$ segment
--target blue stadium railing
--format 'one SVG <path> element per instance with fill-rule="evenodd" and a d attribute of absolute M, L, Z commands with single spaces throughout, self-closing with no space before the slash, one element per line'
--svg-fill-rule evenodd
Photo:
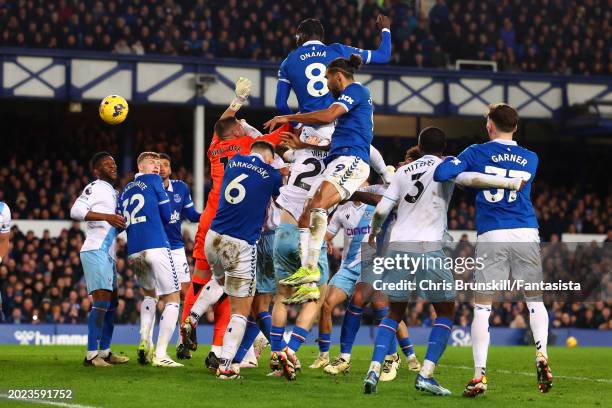
<path fill-rule="evenodd" d="M 97 101 L 109 94 L 119 93 L 133 103 L 152 103 L 226 105 L 233 95 L 233 82 L 240 76 L 247 76 L 254 82 L 250 105 L 259 108 L 273 108 L 275 93 L 278 63 L 228 59 L 209 60 L 193 57 L 118 55 L 107 53 L 0 47 L 0 91 L 2 97 L 38 98 L 77 101 Z M 367 66 L 358 74 L 358 80 L 370 87 L 377 113 L 437 116 L 480 116 L 488 104 L 503 101 L 517 107 L 522 117 L 549 119 L 557 118 L 571 105 L 612 101 L 612 79 L 608 76 L 570 76 L 522 73 L 518 74 L 420 69 L 391 66 Z M 214 81 L 202 95 L 196 91 L 195 79 L 199 73 Z M 289 104 L 295 106 L 293 95 Z"/>

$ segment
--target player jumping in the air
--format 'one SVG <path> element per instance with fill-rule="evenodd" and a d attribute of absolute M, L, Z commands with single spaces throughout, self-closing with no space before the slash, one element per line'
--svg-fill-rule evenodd
<path fill-rule="evenodd" d="M 210 281 L 211 273 L 204 249 L 205 236 L 216 213 L 219 201 L 224 170 L 228 160 L 237 154 L 248 154 L 253 143 L 258 140 L 264 140 L 276 145 L 281 142 L 280 133 L 291 128 L 288 126 L 266 135 L 262 135 L 243 120 L 238 120 L 235 115 L 250 94 L 251 82 L 246 78 L 240 78 L 236 83 L 236 97 L 215 124 L 213 137 L 208 152 L 208 157 L 211 164 L 211 176 L 213 183 L 205 208 L 201 215 L 195 239 L 193 255 L 196 261 L 191 284 L 186 294 L 181 320 L 183 329 L 189 330 L 191 337 L 186 339 L 183 334 L 186 330 L 181 330 L 182 343 L 187 343 L 188 347 L 180 346 L 177 357 L 182 358 L 187 357 L 187 348 L 194 350 L 198 347 L 194 329 L 197 322 L 190 318 L 191 309 L 198 298 L 202 288 Z M 206 365 L 213 370 L 217 368 L 224 332 L 230 317 L 229 304 L 225 297 L 215 306 L 215 325 L 212 349 L 206 360 Z M 185 324 L 191 324 L 193 329 L 187 329 Z"/>
<path fill-rule="evenodd" d="M 300 229 L 300 256 L 302 265 L 296 273 L 278 282 L 286 286 L 304 286 L 295 293 L 313 292 L 312 299 L 319 299 L 317 285 L 321 279 L 321 272 L 318 266 L 327 226 L 327 213 L 342 200 L 349 198 L 368 177 L 370 168 L 369 163 L 371 141 L 373 136 L 373 107 L 369 89 L 354 81 L 354 74 L 361 64 L 361 57 L 353 53 L 349 59 L 337 58 L 328 65 L 326 73 L 328 88 L 337 100 L 326 109 L 307 113 L 276 116 L 265 124 L 266 128 L 274 129 L 277 125 L 295 121 L 307 124 L 326 124 L 336 121 L 336 126 L 333 132 L 330 150 L 324 161 L 327 167 L 313 182 L 308 194 L 311 200 L 307 202 L 298 222 Z M 288 361 L 295 362 L 295 354 L 305 339 L 315 315 L 314 313 L 304 322 L 297 322 L 287 349 Z M 292 366 L 282 367 L 288 379 L 293 379 Z"/>
<path fill-rule="evenodd" d="M 415 388 L 437 395 L 450 395 L 450 391 L 439 385 L 433 377 L 434 368 L 446 347 L 453 326 L 455 293 L 452 287 L 454 280 L 452 273 L 444 261 L 443 243 L 447 228 L 447 211 L 454 185 L 452 180 L 444 183 L 434 182 L 433 176 L 436 166 L 443 161 L 441 157 L 446 146 L 446 138 L 443 130 L 430 126 L 419 133 L 418 145 L 423 157 L 398 169 L 389 187 L 378 204 L 372 220 L 370 239 L 372 245 L 381 231 L 386 218 L 397 205 L 397 219 L 392 227 L 385 261 L 399 257 L 423 260 L 411 271 L 397 265 L 385 270 L 382 276 L 383 291 L 389 298 L 391 305 L 389 314 L 380 324 L 377 330 L 372 361 L 364 383 L 364 393 L 376 393 L 382 362 L 390 343 L 395 338 L 398 325 L 405 315 L 407 305 L 413 293 L 410 289 L 392 290 L 393 285 L 409 279 L 415 282 L 418 296 L 433 303 L 437 316 L 430 334 L 426 356 L 415 383 Z M 521 187 L 521 180 L 481 174 L 466 173 L 456 179 L 456 183 L 472 187 Z M 421 284 L 425 280 L 444 289 L 423 290 Z M 441 285 L 450 285 L 450 289 Z"/>
<path fill-rule="evenodd" d="M 434 177 L 435 181 L 445 181 L 466 171 L 474 171 L 510 177 L 518 177 L 524 180 L 526 186 L 519 192 L 502 189 L 477 191 L 476 200 L 476 224 L 477 230 L 476 257 L 484 259 L 484 267 L 474 272 L 475 283 L 507 280 L 511 272 L 513 279 L 534 282 L 542 282 L 542 269 L 539 248 L 539 236 L 537 218 L 530 198 L 531 188 L 538 164 L 538 154 L 517 145 L 513 138 L 519 119 L 517 111 L 508 105 L 502 103 L 489 106 L 486 127 L 490 142 L 470 146 L 456 157 L 449 157 L 436 170 Z M 464 396 L 472 397 L 485 392 L 487 388 L 486 363 L 490 339 L 489 322 L 494 292 L 475 292 L 474 319 L 471 328 L 472 344 L 475 370 L 473 379 L 466 385 Z M 547 348 L 549 317 L 540 292 L 524 292 L 525 302 L 530 314 L 530 325 L 536 347 L 536 363 L 538 387 L 541 392 L 548 392 L 552 386 L 552 374 L 548 364 Z"/>
<path fill-rule="evenodd" d="M 73 219 L 86 222 L 86 239 L 81 249 L 80 256 L 84 272 L 88 293 L 92 295 L 93 303 L 88 319 L 88 349 L 84 364 L 95 366 L 108 366 L 127 362 L 129 357 L 111 354 L 110 347 L 114 324 L 114 315 L 117 304 L 117 278 L 115 240 L 117 229 L 123 229 L 127 223 L 123 216 L 116 214 L 118 193 L 113 186 L 117 180 L 117 167 L 112 156 L 106 152 L 98 152 L 91 158 L 91 167 L 96 180 L 87 185 L 81 195 L 72 206 L 70 214 Z"/>
<path fill-rule="evenodd" d="M 267 209 L 271 198 L 278 195 L 282 182 L 281 174 L 270 165 L 274 157 L 274 148 L 269 142 L 257 141 L 252 145 L 250 156 L 237 155 L 228 162 L 223 179 L 219 207 L 205 240 L 206 253 L 213 270 L 214 278 L 205 286 L 205 296 L 212 292 L 225 293 L 229 298 L 231 310 L 231 318 L 224 335 L 217 376 L 222 379 L 239 378 L 239 369 L 231 364 L 246 332 L 247 318 L 251 313 L 252 303 L 256 288 L 257 241 L 260 237 Z"/>
<path fill-rule="evenodd" d="M 172 211 L 170 221 L 164 227 L 171 247 L 173 259 L 179 275 L 179 279 L 181 286 L 181 298 L 184 298 L 189 286 L 191 279 L 189 267 L 184 247 L 184 242 L 181 228 L 183 219 L 187 219 L 192 222 L 198 222 L 201 215 L 195 208 L 191 196 L 190 190 L 186 183 L 180 180 L 169 179 L 172 173 L 171 160 L 170 156 L 164 153 L 160 153 L 160 167 L 159 174 L 162 179 L 163 184 L 170 200 Z M 189 358 L 190 356 L 189 350 L 185 350 L 182 341 L 177 345 L 177 354 Z M 154 305 L 146 305 L 150 308 L 144 308 L 147 312 L 155 314 L 155 309 Z M 148 297 L 154 300 L 156 297 L 149 295 Z"/>
<path fill-rule="evenodd" d="M 167 347 L 176 327 L 179 313 L 180 293 L 179 273 L 173 260 L 171 248 L 164 227 L 171 219 L 172 207 L 159 173 L 159 154 L 152 152 L 144 152 L 139 155 L 137 162 L 139 173 L 136 174 L 135 179 L 126 185 L 119 200 L 119 206 L 126 220 L 127 246 L 128 261 L 138 277 L 143 288 L 150 291 L 154 289 L 157 297 L 166 304 L 160 318 L 158 338 L 153 358 L 153 347 L 150 341 L 151 328 L 154 322 L 155 314 L 144 314 L 145 321 L 141 323 L 141 339 L 138 351 L 139 362 L 145 363 L 150 361 L 153 366 L 168 367 L 179 367 L 183 365 L 172 360 L 167 354 Z M 152 318 L 149 322 L 146 317 Z"/>

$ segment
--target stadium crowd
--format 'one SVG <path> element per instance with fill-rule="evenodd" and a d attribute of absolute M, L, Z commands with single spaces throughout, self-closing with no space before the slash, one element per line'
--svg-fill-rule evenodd
<path fill-rule="evenodd" d="M 314 16 L 321 19 L 325 27 L 327 41 L 344 43 L 367 49 L 376 48 L 379 41 L 375 20 L 380 13 L 387 13 L 393 20 L 393 64 L 416 67 L 444 68 L 458 59 L 495 61 L 501 71 L 545 72 L 563 74 L 603 75 L 612 73 L 611 25 L 612 13 L 606 0 L 543 0 L 536 2 L 525 0 L 484 1 L 468 0 L 438 0 L 428 13 L 416 13 L 408 1 L 309 0 L 297 2 L 230 0 L 125 0 L 121 1 L 73 0 L 46 1 L 42 0 L 0 1 L 0 27 L 1 43 L 7 46 L 111 52 L 118 54 L 138 54 L 188 55 L 207 58 L 234 58 L 269 61 L 280 61 L 293 49 L 295 28 L 302 19 Z"/>

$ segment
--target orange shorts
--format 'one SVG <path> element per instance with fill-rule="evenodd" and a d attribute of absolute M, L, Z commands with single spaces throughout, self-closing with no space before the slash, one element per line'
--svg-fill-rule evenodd
<path fill-rule="evenodd" d="M 194 244 L 193 255 L 195 259 L 195 268 L 199 270 L 210 270 L 210 267 L 207 261 L 204 246 L 205 238 L 217 210 L 217 206 L 207 205 L 200 218 Z"/>

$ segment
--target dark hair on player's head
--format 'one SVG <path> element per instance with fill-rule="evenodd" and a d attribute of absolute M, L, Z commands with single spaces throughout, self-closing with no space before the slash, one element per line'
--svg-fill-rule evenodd
<path fill-rule="evenodd" d="M 274 146 L 270 143 L 266 141 L 261 140 L 254 142 L 251 146 L 251 152 L 254 153 L 259 153 L 259 154 L 263 153 L 267 151 L 268 152 L 274 157 Z"/>
<path fill-rule="evenodd" d="M 313 18 L 309 18 L 304 20 L 299 24 L 296 32 L 297 40 L 298 45 L 302 45 L 305 42 L 312 40 L 324 41 L 324 28 L 322 24 L 319 19 Z"/>
<path fill-rule="evenodd" d="M 221 139 L 226 138 L 228 133 L 235 124 L 238 123 L 238 119 L 233 116 L 228 117 L 224 118 L 217 121 L 214 126 L 214 131 L 217 136 Z"/>
<path fill-rule="evenodd" d="M 95 153 L 90 160 L 90 165 L 92 169 L 95 169 L 98 165 L 101 160 L 106 157 L 112 157 L 112 156 L 109 152 L 105 151 L 101 151 L 96 153 Z"/>
<path fill-rule="evenodd" d="M 166 160 L 171 163 L 171 159 L 169 155 L 165 153 L 159 153 L 159 159 L 163 159 Z"/>
<path fill-rule="evenodd" d="M 518 124 L 519 116 L 517 111 L 512 107 L 504 103 L 490 104 L 486 113 L 485 111 L 485 117 L 491 120 L 497 129 L 501 132 L 514 132 Z"/>
<path fill-rule="evenodd" d="M 410 160 L 411 161 L 415 161 L 421 158 L 423 155 L 418 146 L 413 146 L 406 151 L 404 160 L 406 161 Z"/>
<path fill-rule="evenodd" d="M 362 57 L 358 54 L 351 54 L 348 59 L 340 57 L 335 59 L 327 66 L 327 70 L 332 73 L 339 72 L 343 73 L 344 76 L 352 79 L 354 75 L 355 71 L 359 69 L 362 63 Z"/>
<path fill-rule="evenodd" d="M 446 147 L 446 137 L 445 133 L 442 129 L 432 126 L 427 127 L 420 132 L 418 139 L 418 147 L 423 155 L 430 154 L 442 154 Z"/>

